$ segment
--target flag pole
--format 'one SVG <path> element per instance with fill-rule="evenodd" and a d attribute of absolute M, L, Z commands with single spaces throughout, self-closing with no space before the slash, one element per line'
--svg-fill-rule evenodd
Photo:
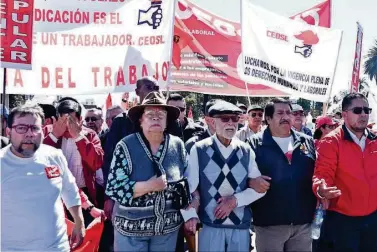
<path fill-rule="evenodd" d="M 330 92 L 329 96 L 330 96 L 329 100 L 325 103 L 323 103 L 323 112 L 322 110 L 323 115 L 327 115 L 326 114 L 328 107 L 329 102 L 331 98 L 332 87 L 331 85 Z M 330 11 L 329 9 L 330 17 L 329 24 L 329 28 L 331 28 L 332 24 L 332 9 L 333 11 L 332 4 L 332 0 L 329 0 L 329 5 Z M 337 62 L 336 64 L 336 65 L 334 73 L 333 78 L 335 77 L 335 70 L 336 72 Z M 339 56 L 339 50 L 338 52 L 338 56 L 337 60 L 338 62 Z M 333 82 L 332 85 L 334 84 Z M 334 79 L 333 80 L 334 82 Z"/>
<path fill-rule="evenodd" d="M 2 113 L 4 116 L 6 104 L 6 84 L 7 80 L 6 76 L 7 68 L 3 68 L 3 82 L 2 99 Z M 1 135 L 4 136 L 5 136 L 4 127 L 2 127 L 1 130 Z M 3 119 L 1 123 L 2 125 L 3 121 Z"/>
<path fill-rule="evenodd" d="M 170 45 L 171 43 L 170 57 L 169 72 L 167 80 L 166 88 L 167 92 L 166 97 L 168 97 L 170 92 L 169 84 L 170 84 L 172 73 L 172 66 L 173 50 L 174 36 L 175 18 L 175 13 L 176 7 L 178 3 L 177 0 L 173 0 L 174 3 L 173 8 L 173 19 L 171 27 L 171 32 Z"/>

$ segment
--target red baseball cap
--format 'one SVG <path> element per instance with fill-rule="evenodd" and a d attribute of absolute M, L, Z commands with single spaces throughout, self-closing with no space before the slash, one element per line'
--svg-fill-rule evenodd
<path fill-rule="evenodd" d="M 324 125 L 338 125 L 338 123 L 333 120 L 328 116 L 319 116 L 321 117 L 317 117 L 316 121 L 316 125 L 315 128 L 318 129 Z"/>

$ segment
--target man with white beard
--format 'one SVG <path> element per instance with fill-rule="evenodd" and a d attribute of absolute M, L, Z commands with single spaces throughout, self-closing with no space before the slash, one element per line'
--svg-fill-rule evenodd
<path fill-rule="evenodd" d="M 186 221 L 185 226 L 186 231 L 194 233 L 198 219 L 192 209 L 199 210 L 199 219 L 203 223 L 203 227 L 199 234 L 199 251 L 248 251 L 250 243 L 249 229 L 251 222 L 251 211 L 248 205 L 262 197 L 264 193 L 259 193 L 248 187 L 248 179 L 257 177 L 261 175 L 255 161 L 255 154 L 249 146 L 235 137 L 239 120 L 242 110 L 230 103 L 223 101 L 218 101 L 209 110 L 209 116 L 213 118 L 216 132 L 214 135 L 196 143 L 191 149 L 188 163 L 187 174 L 190 190 L 194 194 L 191 206 L 186 210 L 191 212 L 188 218 L 185 211 L 183 215 Z"/>

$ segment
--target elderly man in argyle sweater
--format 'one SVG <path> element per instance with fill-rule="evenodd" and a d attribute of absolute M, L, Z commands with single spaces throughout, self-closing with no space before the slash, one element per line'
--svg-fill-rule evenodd
<path fill-rule="evenodd" d="M 203 227 L 199 234 L 199 251 L 248 251 L 250 243 L 249 229 L 251 221 L 251 211 L 248 205 L 265 195 L 248 188 L 248 179 L 261 176 L 255 161 L 255 155 L 251 148 L 235 137 L 238 122 L 242 111 L 233 104 L 223 101 L 219 101 L 209 109 L 209 116 L 214 118 L 216 134 L 195 144 L 190 151 L 187 173 L 190 188 L 194 196 L 191 206 L 182 213 L 186 221 L 185 226 L 187 231 L 194 233 L 198 219 L 194 209 L 199 210 L 199 219 L 203 223 Z"/>

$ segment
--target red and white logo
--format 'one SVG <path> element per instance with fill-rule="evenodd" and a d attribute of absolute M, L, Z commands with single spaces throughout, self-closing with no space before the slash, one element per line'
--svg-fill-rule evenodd
<path fill-rule="evenodd" d="M 56 166 L 48 166 L 50 167 L 45 167 L 45 170 L 47 178 L 50 179 L 60 177 L 60 171 L 58 167 Z"/>

